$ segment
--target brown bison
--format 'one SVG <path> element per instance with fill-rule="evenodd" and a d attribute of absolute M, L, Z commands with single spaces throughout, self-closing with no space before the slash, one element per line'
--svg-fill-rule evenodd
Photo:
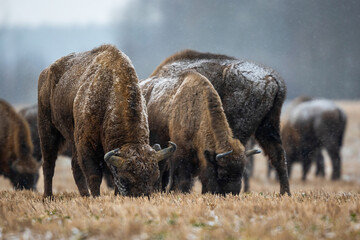
<path fill-rule="evenodd" d="M 33 147 L 31 140 L 31 136 L 28 124 L 23 117 L 18 114 L 13 107 L 5 101 L 0 99 L 0 174 L 4 175 L 7 178 L 9 178 L 15 189 L 31 189 L 36 190 L 36 185 L 39 177 L 38 170 L 41 165 L 41 158 L 38 162 L 32 157 Z"/>
<path fill-rule="evenodd" d="M 171 81 L 165 80 L 177 75 L 182 71 L 193 70 L 201 74 L 211 82 L 219 95 L 229 124 L 236 138 L 244 145 L 253 134 L 277 171 L 280 179 L 280 194 L 288 193 L 290 196 L 290 190 L 287 172 L 287 165 L 280 135 L 280 116 L 282 105 L 286 95 L 286 87 L 284 82 L 280 76 L 271 68 L 261 66 L 251 62 L 239 60 L 229 56 L 198 52 L 190 50 L 185 50 L 169 57 L 161 63 L 151 75 L 152 78 L 157 77 L 165 79 L 163 85 L 172 85 Z M 149 118 L 150 134 L 151 142 L 159 138 L 157 126 L 152 125 L 156 118 L 156 114 L 149 112 Z M 172 92 L 163 91 L 164 95 L 171 96 Z M 152 96 L 144 95 L 147 100 Z"/>
<path fill-rule="evenodd" d="M 305 180 L 313 159 L 317 164 L 317 174 L 324 175 L 324 160 L 321 151 L 323 147 L 326 150 L 331 158 L 333 170 L 332 177 L 333 180 L 339 179 L 341 175 L 341 162 L 340 151 L 342 144 L 347 119 L 345 113 L 336 105 L 331 101 L 323 99 L 309 99 L 296 105 L 291 110 L 282 130 L 282 136 L 285 148 L 288 158 L 289 175 L 290 175 L 293 162 L 301 162 L 303 166 L 303 172 L 302 179 Z"/>
<path fill-rule="evenodd" d="M 70 142 L 73 150 L 72 161 L 72 169 L 74 178 L 81 196 L 89 196 L 88 187 L 93 196 L 99 196 L 103 170 L 106 166 L 105 162 L 112 172 L 117 192 L 123 195 L 134 196 L 147 195 L 151 193 L 159 175 L 158 162 L 167 157 L 174 150 L 172 146 L 157 152 L 149 145 L 149 132 L 145 102 L 141 94 L 136 73 L 128 57 L 112 45 L 104 45 L 90 51 L 66 56 L 58 60 L 40 73 L 38 88 L 38 123 L 41 146 L 44 162 L 43 166 L 44 174 L 44 196 L 52 196 L 52 180 L 59 147 L 66 141 Z"/>
<path fill-rule="evenodd" d="M 202 183 L 202 193 L 208 192 L 224 194 L 229 193 L 238 194 L 241 188 L 241 179 L 247 155 L 256 153 L 258 151 L 252 151 L 245 153 L 245 149 L 242 143 L 234 138 L 223 110 L 220 98 L 210 82 L 202 75 L 194 71 L 185 71 L 171 78 L 153 77 L 141 82 L 140 85 L 146 98 L 149 115 L 149 125 L 153 136 L 156 136 L 158 141 L 163 143 L 169 140 L 177 143 L 177 150 L 170 160 L 170 182 L 168 186 L 170 190 L 180 190 L 184 192 L 189 192 L 191 188 L 194 177 L 199 176 Z"/>

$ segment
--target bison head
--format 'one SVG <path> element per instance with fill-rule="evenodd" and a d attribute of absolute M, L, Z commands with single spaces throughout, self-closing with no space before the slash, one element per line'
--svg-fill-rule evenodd
<path fill-rule="evenodd" d="M 36 190 L 37 180 L 38 182 L 39 176 L 39 169 L 41 165 L 41 158 L 40 161 L 36 161 L 32 156 L 29 156 L 22 159 L 16 159 L 11 166 L 10 173 L 10 177 L 9 177 L 15 189 L 19 189 L 20 190 L 25 189 L 32 190 Z"/>
<path fill-rule="evenodd" d="M 152 148 L 148 145 L 133 146 L 125 145 L 120 149 L 113 150 L 105 154 L 104 159 L 113 174 L 115 184 L 120 194 L 126 196 L 148 196 L 153 190 L 155 184 L 159 177 L 159 173 L 158 162 L 171 156 L 176 149 L 176 145 L 169 141 L 170 147 L 157 151 Z"/>
<path fill-rule="evenodd" d="M 260 153 L 260 150 L 254 149 L 253 150 L 249 150 L 244 153 L 244 152 L 237 153 L 232 150 L 230 151 L 217 154 L 213 154 L 213 156 L 211 156 L 210 152 L 205 153 L 206 157 L 208 161 L 207 173 L 209 180 L 210 185 L 207 190 L 213 193 L 224 194 L 230 193 L 235 194 L 239 194 L 241 189 L 241 180 L 242 178 L 246 160 L 245 158 L 250 156 L 254 154 Z M 211 180 L 211 176 L 215 176 L 216 179 Z"/>

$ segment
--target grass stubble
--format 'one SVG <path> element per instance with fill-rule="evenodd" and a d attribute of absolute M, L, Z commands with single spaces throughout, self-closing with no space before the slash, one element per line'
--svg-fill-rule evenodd
<path fill-rule="evenodd" d="M 39 192 L 23 191 L 14 191 L 7 180 L 0 178 L 0 239 L 171 239 L 360 239 L 360 151 L 359 147 L 360 135 L 360 104 L 341 102 L 340 104 L 350 116 L 343 151 L 343 179 L 335 182 L 330 181 L 331 166 L 330 161 L 326 156 L 326 179 L 314 178 L 314 168 L 309 174 L 307 182 L 302 182 L 300 178 L 301 170 L 300 166 L 295 166 L 291 180 L 292 196 L 280 196 L 278 181 L 266 179 L 266 160 L 262 155 L 256 158 L 254 176 L 251 180 L 251 192 L 238 195 L 221 196 L 208 194 L 201 195 L 199 183 L 195 184 L 193 192 L 189 194 L 173 193 L 153 193 L 150 198 L 133 198 L 116 196 L 102 184 L 102 195 L 97 198 L 84 198 L 79 196 L 71 174 L 69 159 L 59 157 L 54 178 L 54 200 L 44 199 L 42 195 L 43 189 L 43 181 L 41 177 L 38 186 Z"/>

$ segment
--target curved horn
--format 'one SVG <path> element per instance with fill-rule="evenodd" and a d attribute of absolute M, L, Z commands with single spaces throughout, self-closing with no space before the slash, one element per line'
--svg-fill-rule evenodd
<path fill-rule="evenodd" d="M 246 158 L 247 157 L 248 157 L 252 155 L 261 153 L 261 150 L 257 149 L 251 149 L 253 150 L 249 150 L 245 151 Z"/>
<path fill-rule="evenodd" d="M 157 162 L 159 162 L 169 157 L 175 152 L 177 147 L 176 144 L 170 141 L 168 142 L 170 146 L 167 148 L 157 151 Z"/>
<path fill-rule="evenodd" d="M 232 153 L 234 151 L 232 150 L 227 152 L 221 153 L 216 155 L 216 160 L 218 160 Z"/>
<path fill-rule="evenodd" d="M 112 166 L 114 166 L 118 168 L 121 168 L 124 162 L 124 160 L 120 157 L 114 155 L 118 155 L 120 153 L 119 149 L 115 149 L 115 150 L 110 151 L 104 155 L 104 161 L 108 164 Z"/>

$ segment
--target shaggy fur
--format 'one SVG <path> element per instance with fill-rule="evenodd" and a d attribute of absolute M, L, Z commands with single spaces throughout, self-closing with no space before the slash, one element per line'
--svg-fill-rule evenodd
<path fill-rule="evenodd" d="M 171 164 L 170 174 L 171 178 L 169 186 L 173 190 L 190 191 L 194 177 L 199 176 L 203 186 L 203 192 L 222 193 L 239 193 L 241 186 L 241 179 L 245 162 L 244 147 L 238 140 L 234 138 L 225 116 L 219 96 L 209 81 L 202 75 L 194 71 L 189 71 L 168 79 L 153 77 L 141 82 L 141 86 L 144 94 L 147 98 L 147 104 L 152 137 L 161 143 L 166 143 L 169 139 L 177 144 L 177 150 L 170 160 Z M 216 154 L 227 152 L 233 150 L 231 154 L 220 159 L 215 160 Z"/>
<path fill-rule="evenodd" d="M 104 161 L 104 153 L 119 147 L 123 163 L 121 169 L 117 168 L 114 177 L 118 184 L 117 188 L 122 195 L 137 196 L 150 194 L 159 175 L 156 153 L 149 145 L 149 133 L 145 103 L 138 85 L 138 80 L 134 68 L 127 56 L 111 45 L 104 45 L 91 51 L 75 54 L 71 54 L 60 59 L 43 71 L 39 77 L 38 94 L 38 122 L 42 153 L 44 160 L 44 170 L 45 196 L 51 196 L 55 163 L 60 145 L 67 141 L 73 146 L 72 167 L 74 177 L 81 195 L 85 196 L 89 195 L 88 186 L 93 196 L 99 196 L 103 170 L 106 167 Z"/>
<path fill-rule="evenodd" d="M 317 164 L 317 174 L 324 175 L 324 160 L 321 151 L 322 147 L 327 151 L 331 159 L 333 168 L 332 179 L 335 180 L 340 178 L 341 174 L 341 159 L 340 152 L 346 125 L 346 115 L 342 110 L 331 101 L 327 100 L 316 99 L 312 100 L 309 99 L 298 104 L 291 110 L 282 130 L 282 136 L 285 148 L 288 158 L 289 175 L 290 175 L 293 162 L 301 162 L 303 166 L 303 174 L 302 179 L 305 180 L 313 159 Z"/>
<path fill-rule="evenodd" d="M 278 74 L 270 68 L 261 66 L 255 63 L 239 60 L 229 56 L 197 52 L 190 50 L 185 50 L 169 57 L 155 69 L 150 77 L 161 77 L 166 79 L 178 74 L 183 71 L 193 70 L 205 76 L 212 84 L 220 96 L 227 119 L 235 137 L 240 140 L 242 144 L 246 144 L 251 135 L 254 135 L 257 141 L 269 157 L 270 161 L 277 171 L 280 179 L 280 194 L 290 193 L 287 171 L 287 165 L 280 135 L 280 116 L 282 105 L 286 95 L 286 87 L 284 82 Z M 150 124 L 156 117 L 151 112 L 149 119 L 151 130 L 157 127 Z M 147 100 L 150 98 L 144 93 Z"/>
<path fill-rule="evenodd" d="M 33 149 L 29 127 L 26 121 L 5 101 L 0 99 L 0 169 L 0 173 L 6 177 L 9 178 L 15 189 L 36 189 L 36 185 L 38 178 L 38 170 L 42 162 L 38 162 L 32 157 Z"/>

